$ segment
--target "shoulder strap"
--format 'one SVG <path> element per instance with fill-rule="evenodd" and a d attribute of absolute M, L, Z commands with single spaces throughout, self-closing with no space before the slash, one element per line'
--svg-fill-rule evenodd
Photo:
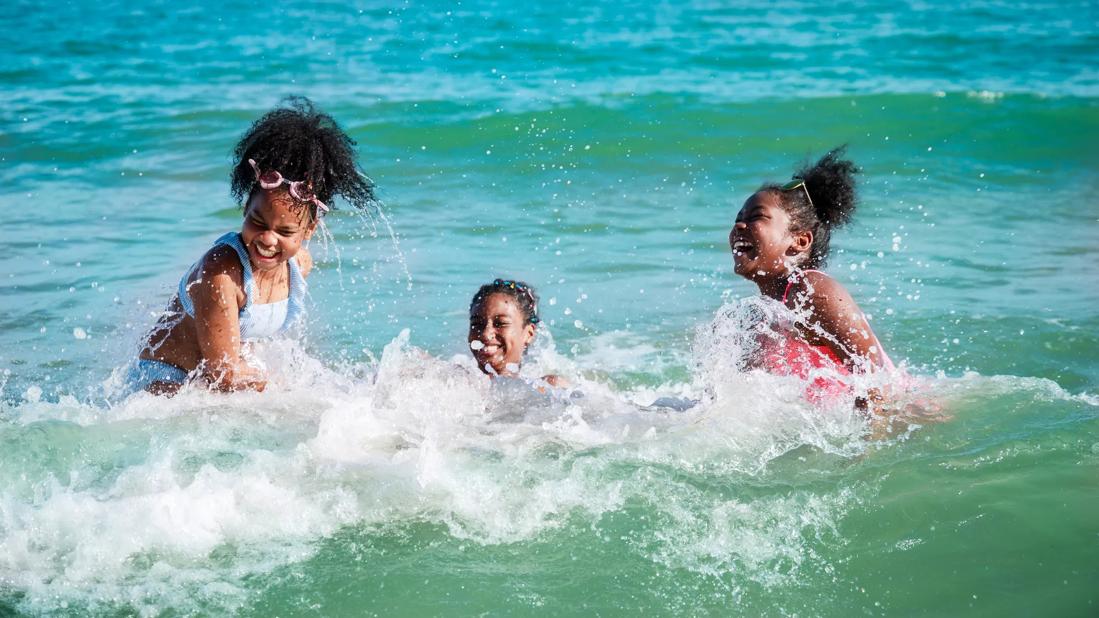
<path fill-rule="evenodd" d="M 290 328 L 304 313 L 305 309 L 305 299 L 307 292 L 307 286 L 306 282 L 295 257 L 288 260 L 289 272 L 289 287 L 287 311 L 286 317 L 280 331 L 283 332 Z"/>
<path fill-rule="evenodd" d="M 796 272 L 789 278 L 782 299 L 782 303 L 785 304 L 789 293 L 792 287 L 798 282 L 799 282 L 804 275 L 810 273 L 818 273 L 827 276 L 823 271 L 813 269 L 809 269 Z"/>

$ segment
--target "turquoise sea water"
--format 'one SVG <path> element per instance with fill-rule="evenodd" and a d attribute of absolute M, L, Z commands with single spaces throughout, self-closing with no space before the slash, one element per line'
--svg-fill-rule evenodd
<path fill-rule="evenodd" d="M 4 215 L 0 291 L 0 615 L 471 615 L 1095 615 L 1099 610 L 1099 130 L 1099 7 L 1094 3 L 717 3 L 226 3 L 17 3 L 0 18 L 0 199 Z M 108 399 L 104 385 L 129 357 L 187 266 L 241 217 L 228 195 L 229 151 L 249 123 L 288 94 L 306 94 L 344 123 L 381 195 L 386 219 L 338 212 L 328 222 L 332 239 L 314 242 L 311 322 L 303 342 L 261 349 L 274 379 L 269 393 Z M 817 410 L 800 403 L 797 384 L 735 369 L 736 350 L 707 340 L 710 323 L 735 331 L 755 290 L 732 275 L 726 236 L 739 205 L 763 180 L 784 180 L 797 164 L 843 142 L 864 171 L 857 222 L 835 236 L 830 272 L 849 287 L 887 347 L 952 419 L 869 441 L 865 418 L 844 408 Z M 489 385 L 470 372 L 464 340 L 467 302 L 479 284 L 500 275 L 531 280 L 542 294 L 546 326 L 529 368 L 566 374 L 583 395 L 558 400 Z M 661 396 L 705 399 L 685 413 L 647 406 Z"/>

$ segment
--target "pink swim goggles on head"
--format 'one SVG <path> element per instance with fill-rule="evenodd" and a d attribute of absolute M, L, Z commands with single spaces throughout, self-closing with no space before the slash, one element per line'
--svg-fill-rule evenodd
<path fill-rule="evenodd" d="M 318 214 L 324 214 L 330 210 L 308 187 L 304 181 L 292 181 L 284 177 L 276 170 L 270 170 L 262 173 L 254 159 L 247 159 L 255 173 L 257 182 L 262 189 L 269 190 L 277 188 L 284 184 L 288 184 L 291 196 L 300 201 L 313 203 L 318 208 Z"/>

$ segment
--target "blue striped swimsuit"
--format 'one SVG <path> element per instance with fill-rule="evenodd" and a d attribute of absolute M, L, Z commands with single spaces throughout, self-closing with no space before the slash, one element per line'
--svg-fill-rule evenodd
<path fill-rule="evenodd" d="M 245 304 L 239 311 L 240 337 L 242 341 L 273 337 L 285 333 L 304 317 L 307 287 L 295 257 L 288 260 L 290 291 L 287 299 L 271 303 L 255 304 L 253 299 L 258 293 L 249 257 L 239 232 L 230 232 L 215 240 L 213 247 L 224 245 L 230 247 L 235 251 L 242 266 L 242 276 L 245 295 Z M 186 381 L 187 371 L 165 362 L 139 358 L 131 366 L 127 374 L 126 383 L 128 393 L 144 390 L 151 383 L 161 381 L 181 384 Z M 201 258 L 188 271 L 180 281 L 177 292 L 180 303 L 187 315 L 194 317 L 194 305 L 188 293 L 188 281 L 202 264 Z"/>

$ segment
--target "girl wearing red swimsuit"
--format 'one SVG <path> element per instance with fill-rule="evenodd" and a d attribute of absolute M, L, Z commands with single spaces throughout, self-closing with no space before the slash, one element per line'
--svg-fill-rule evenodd
<path fill-rule="evenodd" d="M 831 231 L 850 221 L 856 205 L 855 179 L 856 165 L 844 157 L 843 147 L 831 151 L 814 164 L 798 171 L 790 182 L 784 184 L 766 183 L 746 200 L 729 235 L 735 273 L 754 282 L 763 295 L 780 302 L 800 316 L 784 340 L 765 342 L 758 361 L 762 367 L 776 374 L 797 376 L 811 382 L 806 391 L 806 398 L 815 403 L 823 403 L 851 394 L 850 382 L 845 379 L 853 374 L 893 369 L 893 365 L 861 310 L 843 286 L 820 270 L 828 256 Z"/>

